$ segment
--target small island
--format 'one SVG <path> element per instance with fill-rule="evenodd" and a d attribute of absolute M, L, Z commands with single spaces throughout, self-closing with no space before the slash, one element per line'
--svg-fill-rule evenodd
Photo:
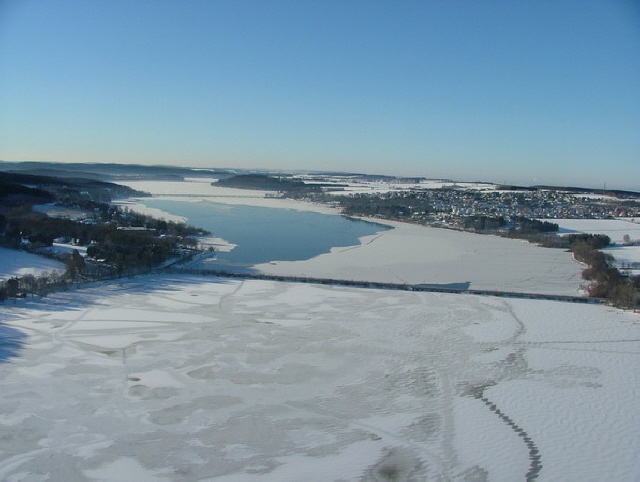
<path fill-rule="evenodd" d="M 311 187 L 303 182 L 280 177 L 275 177 L 259 174 L 241 174 L 224 179 L 211 183 L 214 185 L 233 188 L 258 190 L 273 191 L 286 191 L 304 189 Z"/>
<path fill-rule="evenodd" d="M 327 190 L 334 190 L 347 186 L 343 184 L 321 183 L 307 183 L 303 181 L 284 176 L 280 176 L 276 177 L 262 174 L 240 174 L 211 183 L 212 185 L 240 189 L 268 191 L 274 191 L 286 193 L 292 196 L 296 194 L 317 193 L 321 193 Z"/>

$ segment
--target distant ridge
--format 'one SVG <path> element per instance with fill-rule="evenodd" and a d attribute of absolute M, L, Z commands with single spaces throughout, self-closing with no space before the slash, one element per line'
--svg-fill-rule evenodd
<path fill-rule="evenodd" d="M 537 189 L 563 191 L 588 194 L 591 193 L 596 193 L 612 195 L 617 197 L 624 196 L 636 197 L 640 197 L 640 192 L 633 191 L 627 190 L 622 190 L 592 189 L 579 187 L 563 186 L 537 185 L 531 187 Z"/>
<path fill-rule="evenodd" d="M 26 196 L 33 198 L 39 198 L 47 202 L 52 201 L 51 193 L 66 190 L 70 187 L 78 191 L 84 191 L 91 194 L 94 198 L 109 202 L 114 197 L 143 196 L 147 194 L 128 187 L 109 182 L 94 179 L 80 178 L 68 178 L 34 175 L 21 172 L 0 172 L 0 183 L 3 193 Z M 0 205 L 10 202 L 14 202 L 16 197 L 2 196 L 0 200 Z M 4 166 L 0 163 L 0 168 Z M 50 193 L 45 195 L 43 192 Z"/>
<path fill-rule="evenodd" d="M 181 167 L 154 165 L 123 164 L 111 163 L 102 164 L 96 163 L 66 163 L 39 161 L 28 161 L 14 162 L 0 161 L 0 170 L 7 172 L 24 172 L 36 175 L 46 175 L 56 177 L 69 177 L 105 180 L 171 180 L 180 181 L 187 177 L 225 178 L 236 173 L 232 171 L 219 169 L 196 169 Z"/>
<path fill-rule="evenodd" d="M 640 192 L 625 190 L 610 190 L 586 188 L 581 187 L 567 186 L 536 185 L 532 186 L 506 185 L 496 185 L 496 190 L 513 191 L 532 191 L 545 190 L 562 191 L 580 194 L 594 194 L 594 193 L 606 195 L 610 195 L 616 197 L 640 197 Z"/>
<path fill-rule="evenodd" d="M 132 180 L 149 180 L 182 181 L 186 178 L 208 178 L 221 180 L 237 176 L 247 176 L 251 175 L 271 177 L 280 180 L 281 185 L 284 180 L 294 182 L 291 176 L 295 173 L 303 173 L 307 175 L 322 177 L 337 177 L 346 179 L 385 182 L 412 182 L 419 183 L 426 180 L 456 183 L 474 183 L 491 184 L 500 190 L 520 190 L 524 191 L 553 190 L 587 194 L 594 193 L 608 195 L 620 198 L 640 198 L 640 191 L 609 189 L 600 189 L 571 186 L 561 186 L 543 185 L 525 186 L 506 184 L 501 185 L 488 181 L 466 181 L 443 178 L 433 179 L 425 177 L 408 177 L 338 171 L 320 171 L 314 170 L 294 171 L 218 168 L 195 168 L 164 165 L 152 165 L 84 162 L 66 163 L 50 161 L 0 161 L 0 171 L 17 172 L 61 178 L 92 179 L 105 181 Z M 306 189 L 317 188 L 323 184 L 315 183 L 306 183 Z M 287 188 L 279 187 L 276 190 L 297 189 L 291 186 Z M 268 189 L 264 187 L 255 187 L 254 189 Z M 335 183 L 326 187 L 336 187 Z"/>

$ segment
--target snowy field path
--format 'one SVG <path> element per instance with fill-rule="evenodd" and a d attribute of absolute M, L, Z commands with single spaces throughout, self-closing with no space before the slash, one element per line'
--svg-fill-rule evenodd
<path fill-rule="evenodd" d="M 598 306 L 546 301 L 363 289 L 250 280 L 149 276 L 50 296 L 41 302 L 28 299 L 5 307 L 0 317 L 6 328 L 27 334 L 17 355 L 0 363 L 0 480 L 311 480 L 526 480 L 637 480 L 640 475 L 637 401 L 640 394 L 640 319 L 636 315 Z"/>

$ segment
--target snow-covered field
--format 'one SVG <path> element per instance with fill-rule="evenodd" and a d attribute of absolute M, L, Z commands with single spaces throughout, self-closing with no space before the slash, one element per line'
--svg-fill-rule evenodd
<path fill-rule="evenodd" d="M 23 300 L 2 310 L 3 328 L 23 349 L 0 365 L 0 480 L 311 480 L 523 480 L 527 474 L 543 480 L 639 480 L 640 414 L 636 407 L 640 392 L 640 318 L 602 306 L 473 296 L 387 291 L 269 282 L 190 277 L 141 278 L 53 295 L 42 301 Z"/>
<path fill-rule="evenodd" d="M 603 252 L 612 255 L 615 259 L 617 267 L 621 269 L 630 269 L 631 274 L 636 274 L 640 273 L 640 269 L 636 267 L 640 262 L 640 246 L 629 246 L 623 244 L 625 235 L 628 235 L 631 241 L 640 241 L 640 222 L 633 222 L 627 219 L 596 220 L 584 219 L 554 219 L 553 222 L 558 224 L 560 228 L 559 234 L 580 233 L 602 234 L 607 235 L 616 246 L 604 249 Z"/>
<path fill-rule="evenodd" d="M 628 268 L 633 268 L 637 273 L 640 262 L 640 246 L 614 246 L 616 247 L 607 248 L 602 251 L 613 256 L 618 267 L 623 269 Z"/>
<path fill-rule="evenodd" d="M 625 235 L 629 236 L 631 240 L 640 240 L 640 222 L 632 222 L 631 220 L 619 219 L 552 219 L 550 221 L 559 225 L 559 234 L 580 233 L 603 234 L 609 236 L 613 243 L 623 243 L 623 239 Z"/>
<path fill-rule="evenodd" d="M 64 264 L 55 260 L 21 251 L 4 248 L 0 248 L 0 280 L 7 279 L 16 276 L 22 276 L 28 274 L 38 275 L 44 272 L 59 271 L 64 271 Z"/>

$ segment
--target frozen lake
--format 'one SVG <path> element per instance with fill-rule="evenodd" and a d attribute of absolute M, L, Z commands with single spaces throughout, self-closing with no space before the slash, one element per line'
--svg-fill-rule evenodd
<path fill-rule="evenodd" d="M 638 316 L 606 307 L 547 301 L 504 299 L 478 296 L 417 293 L 217 278 L 150 276 L 54 294 L 42 301 L 28 299 L 4 307 L 0 317 L 16 342 L 5 363 L 0 363 L 0 480 L 63 480 L 67 481 L 128 480 L 330 481 L 335 480 L 525 480 L 528 473 L 542 481 L 573 480 L 638 480 L 640 435 L 637 402 L 640 388 Z"/>
<path fill-rule="evenodd" d="M 276 261 L 297 261 L 310 259 L 321 254 L 330 252 L 332 248 L 359 245 L 361 237 L 374 235 L 392 228 L 385 225 L 315 212 L 255 206 L 222 204 L 203 200 L 194 202 L 175 200 L 162 200 L 152 199 L 143 201 L 146 206 L 186 218 L 189 224 L 206 229 L 236 246 L 232 251 L 218 253 L 215 265 L 219 267 L 246 267 L 261 263 Z"/>
<path fill-rule="evenodd" d="M 639 480 L 637 399 L 640 389 L 638 362 L 639 316 L 603 306 L 474 296 L 390 291 L 188 276 L 148 276 L 53 294 L 44 300 L 28 299 L 4 307 L 0 319 L 8 343 L 0 353 L 0 427 L 0 480 L 309 480 L 526 480 Z M 393 223 L 394 229 L 359 238 L 361 242 L 302 261 L 269 262 L 254 268 L 267 272 L 415 283 L 470 281 L 473 287 L 574 294 L 578 286 L 580 267 L 567 253 L 500 238 Z M 228 196 L 226 204 L 245 203 L 287 209 L 328 210 L 324 207 L 285 200 Z M 165 192 L 176 192 L 174 188 L 214 190 L 203 183 L 173 183 Z"/>

